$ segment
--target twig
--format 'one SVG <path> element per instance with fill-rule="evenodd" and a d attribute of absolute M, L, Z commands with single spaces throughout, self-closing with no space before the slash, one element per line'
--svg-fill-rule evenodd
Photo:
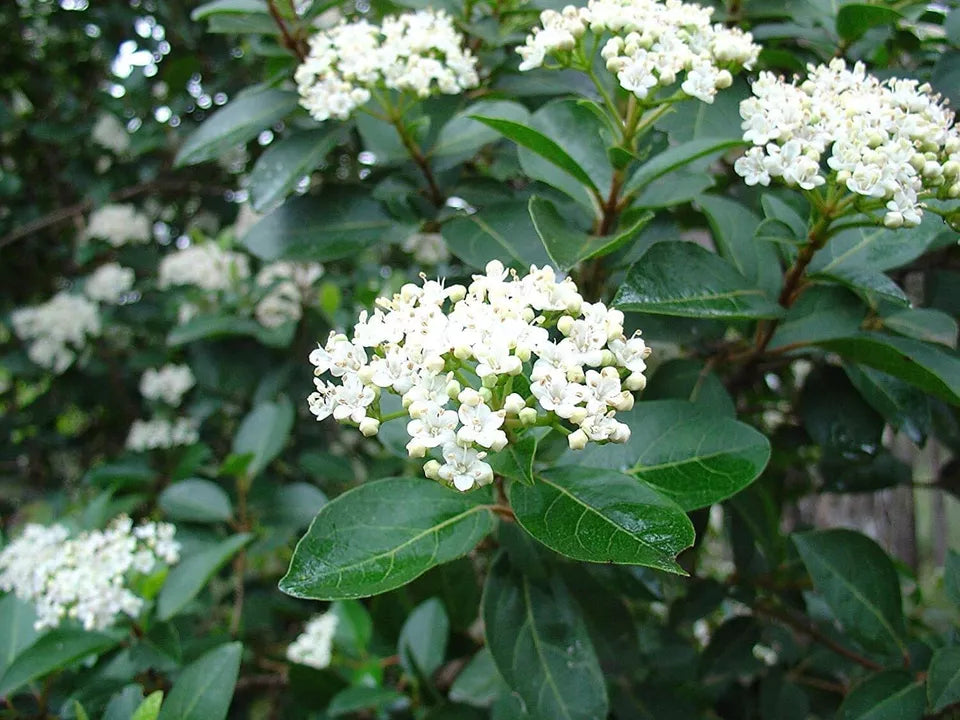
<path fill-rule="evenodd" d="M 298 59 L 301 62 L 305 61 L 306 55 L 302 46 L 291 34 L 285 22 L 276 5 L 275 0 L 268 0 L 268 9 L 271 16 L 281 33 L 284 47 L 291 51 Z"/>

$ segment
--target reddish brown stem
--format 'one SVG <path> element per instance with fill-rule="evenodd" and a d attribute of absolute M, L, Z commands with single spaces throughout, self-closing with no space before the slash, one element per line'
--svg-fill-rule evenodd
<path fill-rule="evenodd" d="M 290 32 L 285 21 L 276 5 L 275 0 L 268 0 L 268 9 L 271 16 L 280 31 L 282 39 L 282 44 L 296 56 L 300 62 L 304 61 L 306 57 L 305 51 L 301 43 L 294 38 Z"/>

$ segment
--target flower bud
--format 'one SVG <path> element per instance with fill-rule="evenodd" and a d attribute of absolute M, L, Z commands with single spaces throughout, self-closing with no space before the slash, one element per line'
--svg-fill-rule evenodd
<path fill-rule="evenodd" d="M 564 315 L 559 318 L 557 324 L 557 330 L 565 336 L 569 334 L 576 319 L 568 315 Z"/>
<path fill-rule="evenodd" d="M 416 439 L 413 439 L 406 444 L 406 448 L 410 457 L 415 458 L 421 458 L 425 456 L 427 448 L 423 443 Z"/>
<path fill-rule="evenodd" d="M 409 407 L 407 408 L 408 414 L 412 419 L 420 419 L 425 415 L 428 406 L 427 403 L 421 400 L 417 400 L 410 403 Z"/>
<path fill-rule="evenodd" d="M 529 347 L 523 346 L 518 346 L 515 350 L 514 354 L 523 362 L 528 362 L 531 357 L 531 351 Z"/>
<path fill-rule="evenodd" d="M 380 421 L 374 418 L 366 417 L 359 424 L 359 431 L 366 437 L 375 436 L 378 432 L 380 425 Z"/>
<path fill-rule="evenodd" d="M 888 228 L 894 229 L 902 227 L 904 224 L 904 216 L 899 212 L 894 211 L 886 213 L 884 220 L 884 225 Z"/>
<path fill-rule="evenodd" d="M 520 413 L 525 408 L 525 402 L 523 397 L 516 393 L 510 393 L 505 399 L 503 407 L 507 414 L 516 415 Z"/>
<path fill-rule="evenodd" d="M 481 380 L 483 388 L 486 389 L 492 388 L 496 386 L 499 378 L 496 374 L 492 373 L 484 376 Z"/>
<path fill-rule="evenodd" d="M 715 80 L 714 85 L 717 89 L 724 89 L 728 88 L 732 85 L 733 81 L 731 73 L 724 69 L 719 72 Z"/>
<path fill-rule="evenodd" d="M 610 404 L 618 411 L 626 412 L 633 408 L 635 400 L 633 394 L 628 391 L 624 391 Z"/>
<path fill-rule="evenodd" d="M 423 469 L 424 475 L 429 479 L 435 480 L 439 479 L 438 471 L 442 465 L 437 460 L 431 459 L 424 464 Z"/>
<path fill-rule="evenodd" d="M 568 419 L 573 423 L 579 425 L 585 420 L 588 414 L 587 409 L 581 407 L 577 407 L 570 413 Z"/>
<path fill-rule="evenodd" d="M 535 424 L 537 421 L 537 409 L 530 407 L 525 407 L 517 414 L 522 424 L 527 426 Z"/>
<path fill-rule="evenodd" d="M 461 386 L 459 382 L 455 380 L 450 380 L 446 387 L 446 392 L 447 396 L 451 399 L 456 399 L 461 391 Z"/>
<path fill-rule="evenodd" d="M 460 284 L 456 284 L 447 288 L 447 297 L 453 302 L 458 302 L 464 298 L 467 291 L 465 287 Z"/>
<path fill-rule="evenodd" d="M 445 361 L 440 355 L 435 355 L 425 358 L 424 365 L 430 373 L 438 373 L 442 372 L 445 366 Z"/>
<path fill-rule="evenodd" d="M 575 366 L 567 369 L 566 375 L 568 382 L 582 383 L 586 377 L 583 370 L 580 366 Z"/>
<path fill-rule="evenodd" d="M 365 385 L 370 385 L 375 371 L 374 367 L 370 365 L 364 365 L 357 371 L 357 375 L 360 381 Z"/>
<path fill-rule="evenodd" d="M 456 358 L 460 360 L 469 360 L 472 356 L 472 351 L 470 347 L 465 345 L 461 345 L 454 348 L 453 353 Z"/>
<path fill-rule="evenodd" d="M 575 450 L 580 450 L 584 449 L 590 439 L 582 429 L 579 429 L 568 435 L 567 439 L 570 449 Z"/>
<path fill-rule="evenodd" d="M 461 391 L 457 397 L 458 401 L 462 404 L 470 406 L 476 406 L 482 403 L 482 398 L 480 394 L 472 388 L 466 388 Z"/>
<path fill-rule="evenodd" d="M 635 392 L 643 390 L 646 385 L 646 378 L 641 372 L 634 372 L 625 379 L 623 386 L 628 390 Z"/>
<path fill-rule="evenodd" d="M 491 402 L 493 395 L 491 389 L 486 387 L 482 387 L 479 391 L 479 395 L 482 401 L 489 404 Z"/>
<path fill-rule="evenodd" d="M 490 449 L 495 452 L 499 452 L 506 446 L 508 442 L 505 433 L 499 437 L 491 444 Z"/>

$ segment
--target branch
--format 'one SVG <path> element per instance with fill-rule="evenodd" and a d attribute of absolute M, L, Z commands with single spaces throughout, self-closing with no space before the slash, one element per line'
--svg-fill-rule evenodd
<path fill-rule="evenodd" d="M 271 16 L 281 33 L 283 45 L 295 55 L 301 63 L 307 58 L 302 44 L 293 37 L 277 7 L 275 0 L 268 0 L 268 8 Z"/>

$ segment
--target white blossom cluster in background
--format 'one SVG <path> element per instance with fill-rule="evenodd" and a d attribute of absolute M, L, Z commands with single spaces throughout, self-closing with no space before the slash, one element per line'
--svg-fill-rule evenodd
<path fill-rule="evenodd" d="M 114 247 L 119 247 L 129 244 L 142 244 L 148 242 L 152 237 L 151 223 L 148 217 L 138 211 L 132 204 L 112 204 L 100 207 L 90 215 L 85 232 L 86 238 L 96 238 L 104 240 Z"/>
<path fill-rule="evenodd" d="M 193 286 L 210 291 L 226 290 L 250 276 L 249 260 L 246 255 L 224 249 L 213 242 L 203 242 L 174 252 L 164 257 L 160 262 L 158 283 L 161 290 L 174 286 Z"/>
<path fill-rule="evenodd" d="M 167 364 L 158 369 L 152 368 L 147 369 L 141 377 L 139 388 L 142 396 L 150 400 L 159 400 L 173 407 L 178 407 L 181 403 L 183 395 L 195 385 L 195 379 L 190 367 L 186 365 Z"/>
<path fill-rule="evenodd" d="M 86 347 L 89 338 L 99 336 L 102 328 L 98 305 L 83 296 L 62 291 L 41 305 L 17 309 L 10 316 L 15 333 L 20 339 L 28 343 L 27 353 L 31 361 L 58 374 L 63 373 L 74 361 L 78 353 Z"/>
<path fill-rule="evenodd" d="M 197 423 L 192 417 L 181 417 L 171 420 L 157 417 L 149 420 L 136 419 L 129 429 L 125 447 L 136 452 L 158 449 L 164 449 L 195 444 L 199 439 Z"/>
<path fill-rule="evenodd" d="M 117 263 L 107 263 L 97 268 L 87 279 L 84 285 L 83 292 L 92 300 L 108 304 L 117 304 L 123 296 L 132 289 L 135 279 L 135 274 L 132 269 L 123 267 Z"/>
<path fill-rule="evenodd" d="M 541 23 L 517 50 L 522 59 L 519 69 L 523 71 L 543 66 L 549 56 L 565 68 L 575 62 L 574 54 L 588 29 L 596 38 L 607 33 L 611 34 L 600 53 L 609 71 L 615 74 L 621 87 L 642 100 L 661 87 L 671 86 L 683 77 L 680 88 L 684 94 L 712 104 L 718 90 L 731 86 L 733 72 L 753 67 L 761 48 L 753 42 L 751 34 L 711 22 L 713 8 L 671 0 L 590 0 L 586 7 L 565 6 L 562 11 L 546 10 L 541 13 Z M 585 57 L 585 63 L 592 63 L 593 58 Z"/>
<path fill-rule="evenodd" d="M 415 261 L 421 265 L 435 265 L 449 260 L 450 255 L 445 242 L 441 234 L 434 232 L 416 232 L 407 237 L 402 246 L 403 250 L 412 254 Z"/>
<path fill-rule="evenodd" d="M 296 70 L 295 76 L 302 104 L 315 119 L 322 122 L 330 118 L 345 120 L 358 107 L 368 102 L 377 88 L 413 93 L 422 98 L 435 93 L 456 94 L 477 86 L 476 58 L 462 46 L 464 38 L 456 29 L 452 18 L 442 11 L 426 10 L 384 18 L 380 26 L 361 20 L 345 22 L 316 34 L 309 40 L 309 55 Z"/>
<path fill-rule="evenodd" d="M 330 665 L 332 657 L 332 649 L 334 637 L 338 623 L 338 616 L 331 612 L 327 612 L 316 616 L 307 623 L 304 630 L 287 649 L 287 659 L 293 662 L 319 669 L 324 669 Z"/>
<path fill-rule="evenodd" d="M 35 605 L 37 616 L 35 629 L 54 628 L 67 618 L 79 621 L 86 630 L 101 630 L 112 626 L 121 615 L 137 618 L 145 601 L 127 586 L 134 575 L 152 573 L 162 564 L 171 565 L 179 561 L 180 545 L 175 539 L 175 526 L 168 523 L 145 522 L 135 526 L 129 517 L 120 515 L 106 529 L 84 532 L 72 538 L 67 528 L 58 524 L 48 526 L 28 524 L 20 536 L 0 551 L 0 590 L 14 592 L 16 596 Z"/>
<path fill-rule="evenodd" d="M 301 318 L 304 304 L 313 285 L 323 274 L 323 267 L 317 263 L 298 263 L 282 261 L 265 265 L 257 274 L 255 280 L 256 286 L 268 290 L 255 307 L 254 314 L 258 322 L 266 328 L 274 328 L 289 322 L 297 321 Z"/>
<path fill-rule="evenodd" d="M 319 421 L 331 415 L 338 421 L 357 423 L 364 435 L 376 435 L 383 417 L 379 409 L 382 390 L 400 396 L 407 416 L 408 450 L 411 457 L 440 456 L 425 463 L 424 475 L 464 490 L 491 482 L 493 474 L 485 454 L 501 451 L 523 426 L 545 425 L 563 428 L 572 449 L 582 449 L 589 442 L 626 442 L 630 428 L 613 417 L 633 407 L 633 392 L 645 387 L 645 359 L 650 352 L 639 335 L 624 336 L 623 314 L 600 303 L 585 303 L 570 277 L 559 281 L 550 267 L 533 267 L 523 278 L 507 271 L 499 261 L 491 261 L 467 288 L 435 281 L 406 285 L 391 298 L 378 298 L 374 313 L 361 313 L 351 338 L 335 333 L 309 356 L 315 368 L 316 392 L 309 397 L 310 409 Z M 323 379 L 329 373 L 339 384 Z"/>
<path fill-rule="evenodd" d="M 735 169 L 748 185 L 768 185 L 774 178 L 809 191 L 827 182 L 821 164 L 824 157 L 837 182 L 855 194 L 880 201 L 886 210 L 884 222 L 888 227 L 915 226 L 922 220 L 922 196 L 941 193 L 953 198 L 960 197 L 960 135 L 954 125 L 954 115 L 928 85 L 911 79 L 890 78 L 882 81 L 868 73 L 861 62 L 851 69 L 839 58 L 827 65 L 809 66 L 807 79 L 788 81 L 764 71 L 753 85 L 753 96 L 743 101 L 740 107 L 745 139 L 755 145 L 735 163 Z"/>
<path fill-rule="evenodd" d="M 130 137 L 123 123 L 112 114 L 105 113 L 99 116 L 91 131 L 91 140 L 96 144 L 109 150 L 118 155 L 126 152 L 130 147 Z"/>

